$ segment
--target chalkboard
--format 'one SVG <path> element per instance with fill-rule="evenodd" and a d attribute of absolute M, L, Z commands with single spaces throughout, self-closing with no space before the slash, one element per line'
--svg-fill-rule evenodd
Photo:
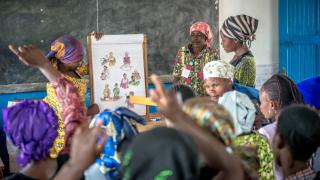
<path fill-rule="evenodd" d="M 206 21 L 213 27 L 215 35 L 213 46 L 218 48 L 218 19 L 217 0 L 98 0 L 99 7 L 98 18 L 99 31 L 105 34 L 131 34 L 146 33 L 148 41 L 148 63 L 149 73 L 168 74 L 172 72 L 174 58 L 178 49 L 189 42 L 188 30 L 191 24 L 196 21 Z M 61 35 L 70 34 L 81 40 L 86 49 L 86 36 L 91 32 L 97 30 L 97 0 L 0 0 L 0 49 L 0 85 L 13 84 L 42 82 L 46 81 L 39 71 L 25 66 L 15 59 L 14 55 L 10 52 L 7 47 L 9 43 L 20 44 L 36 44 L 44 53 L 48 52 L 51 42 Z"/>

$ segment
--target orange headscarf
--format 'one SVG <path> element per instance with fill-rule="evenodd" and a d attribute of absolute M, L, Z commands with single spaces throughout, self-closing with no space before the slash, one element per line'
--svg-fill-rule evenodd
<path fill-rule="evenodd" d="M 206 36 L 207 39 L 205 43 L 207 47 L 208 47 L 212 46 L 210 44 L 212 41 L 214 37 L 212 30 L 209 24 L 205 22 L 195 22 L 195 23 L 191 25 L 190 30 L 190 36 L 192 32 L 197 31 L 201 32 L 202 33 Z"/>

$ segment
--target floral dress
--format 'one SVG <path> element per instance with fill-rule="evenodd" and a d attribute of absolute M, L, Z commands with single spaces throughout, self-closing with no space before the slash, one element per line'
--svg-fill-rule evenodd
<path fill-rule="evenodd" d="M 255 59 L 250 50 L 237 59 L 234 60 L 230 62 L 235 68 L 234 79 L 235 82 L 248 86 L 253 87 L 255 86 L 256 74 L 256 68 Z"/>
<path fill-rule="evenodd" d="M 260 179 L 263 180 L 270 180 L 275 179 L 275 173 L 274 158 L 271 146 L 266 138 L 260 134 L 256 132 L 252 132 L 250 133 L 238 136 L 235 139 L 235 144 L 238 145 L 242 146 L 249 145 L 255 145 L 257 146 L 258 156 L 260 162 L 260 167 L 258 171 Z"/>
<path fill-rule="evenodd" d="M 173 75 L 175 79 L 179 79 L 179 83 L 187 85 L 191 87 L 197 95 L 201 96 L 204 95 L 203 82 L 203 71 L 202 71 L 205 64 L 211 61 L 216 60 L 219 58 L 218 53 L 217 55 L 217 50 L 206 47 L 196 56 L 195 54 L 191 52 L 191 45 L 187 45 L 189 46 L 184 46 L 180 48 L 178 52 L 175 60 L 175 64 L 173 72 Z"/>

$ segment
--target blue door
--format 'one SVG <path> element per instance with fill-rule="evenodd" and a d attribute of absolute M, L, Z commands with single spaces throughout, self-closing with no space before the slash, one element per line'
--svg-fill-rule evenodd
<path fill-rule="evenodd" d="M 320 75 L 320 27 L 320 0 L 279 0 L 279 25 L 280 57 L 279 69 L 285 68 L 287 75 L 296 82 L 298 82 L 302 80 L 313 76 Z"/>

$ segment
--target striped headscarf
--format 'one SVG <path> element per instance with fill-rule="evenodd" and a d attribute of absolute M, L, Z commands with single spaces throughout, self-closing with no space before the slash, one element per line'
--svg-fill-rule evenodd
<path fill-rule="evenodd" d="M 197 31 L 198 31 L 204 34 L 206 37 L 207 38 L 205 43 L 207 47 L 208 47 L 212 46 L 210 44 L 212 41 L 214 37 L 212 30 L 209 24 L 205 22 L 195 22 L 195 23 L 191 25 L 189 32 L 190 36 L 192 32 Z"/>
<path fill-rule="evenodd" d="M 65 35 L 61 37 L 60 37 L 54 41 L 51 45 L 51 51 L 47 54 L 47 58 L 51 58 L 54 57 L 58 59 L 63 63 L 68 64 L 76 62 L 82 61 L 84 57 L 84 50 L 82 45 L 81 42 L 72 36 L 70 35 Z"/>
<path fill-rule="evenodd" d="M 255 40 L 255 33 L 257 29 L 258 25 L 258 20 L 250 16 L 246 15 L 239 15 L 235 16 L 231 16 L 227 18 L 224 22 L 222 26 L 221 31 L 223 35 L 229 38 L 237 40 L 250 47 L 253 40 Z"/>

